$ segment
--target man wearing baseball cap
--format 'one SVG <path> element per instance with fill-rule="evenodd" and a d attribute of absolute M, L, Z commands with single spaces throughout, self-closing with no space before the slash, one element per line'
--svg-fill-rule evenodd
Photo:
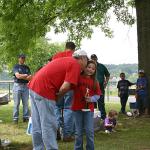
<path fill-rule="evenodd" d="M 25 64 L 25 60 L 26 56 L 24 54 L 20 54 L 19 56 L 18 54 L 18 64 L 16 64 L 13 68 L 14 77 L 13 94 L 14 103 L 13 118 L 14 123 L 18 123 L 19 115 L 19 109 L 20 101 L 22 98 L 23 110 L 23 122 L 24 122 L 28 121 L 29 117 L 28 98 L 29 100 L 29 91 L 27 85 L 27 84 L 31 78 L 32 77 L 31 75 L 30 68 L 26 65 Z"/>
<path fill-rule="evenodd" d="M 58 99 L 62 96 L 69 90 L 75 86 L 77 85 L 81 70 L 82 70 L 86 67 L 87 63 L 87 55 L 85 51 L 79 50 L 73 53 L 73 57 L 67 57 L 56 59 L 50 62 L 38 71 L 32 79 L 29 84 L 31 100 L 32 126 L 33 124 L 32 133 L 33 149 L 35 150 L 44 149 L 44 147 L 47 149 L 52 149 L 57 150 L 58 148 L 56 139 L 57 129 L 55 114 L 55 106 L 57 99 Z"/>
<path fill-rule="evenodd" d="M 139 115 L 141 116 L 142 115 L 148 115 L 148 106 L 149 106 L 147 97 L 148 95 L 148 82 L 147 78 L 143 69 L 140 69 L 139 72 L 139 78 L 137 79 L 136 86 L 136 93 L 137 107 L 139 111 Z"/>
<path fill-rule="evenodd" d="M 98 62 L 98 58 L 97 58 L 96 54 L 92 54 L 91 57 L 91 59 L 95 61 L 97 65 L 97 79 L 100 85 L 101 90 L 103 95 L 101 95 L 100 99 L 98 101 L 98 107 L 101 113 L 101 118 L 104 120 L 106 117 L 105 102 L 104 100 L 105 96 L 105 89 L 107 84 L 109 80 L 110 74 L 108 70 L 105 65 L 102 64 Z"/>

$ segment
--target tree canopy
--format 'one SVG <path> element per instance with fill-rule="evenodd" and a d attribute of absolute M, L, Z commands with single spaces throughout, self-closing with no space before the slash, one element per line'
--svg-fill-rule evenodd
<path fill-rule="evenodd" d="M 52 27 L 54 29 L 55 33 L 66 32 L 68 33 L 68 40 L 76 41 L 74 42 L 79 46 L 81 41 L 84 37 L 90 38 L 93 31 L 92 28 L 95 27 L 100 27 L 105 34 L 110 37 L 112 36 L 112 32 L 109 26 L 110 14 L 114 13 L 118 21 L 122 21 L 123 23 L 131 25 L 134 23 L 134 19 L 129 12 L 129 8 L 128 6 L 132 4 L 131 1 L 123 0 L 0 0 L 0 33 L 1 31 L 0 40 L 0 55 L 2 63 L 4 63 L 9 60 L 13 60 L 17 53 L 23 52 L 32 51 L 39 37 L 44 37 L 47 31 L 51 31 Z"/>

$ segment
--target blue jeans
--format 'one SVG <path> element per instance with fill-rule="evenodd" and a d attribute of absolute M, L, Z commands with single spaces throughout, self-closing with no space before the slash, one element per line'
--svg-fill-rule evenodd
<path fill-rule="evenodd" d="M 126 105 L 128 98 L 128 94 L 123 94 L 125 95 L 121 95 L 120 99 L 121 107 L 121 112 L 124 113 L 126 112 Z"/>
<path fill-rule="evenodd" d="M 56 104 L 55 112 L 56 114 L 58 128 L 62 127 L 63 131 L 63 135 L 64 139 L 66 137 L 72 136 L 74 133 L 74 122 L 73 113 L 71 109 L 70 109 L 72 104 L 73 92 L 74 91 L 70 91 L 66 93 L 63 98 L 59 100 Z"/>
<path fill-rule="evenodd" d="M 94 124 L 93 126 L 94 122 L 93 117 L 94 113 L 89 111 L 89 112 L 78 111 L 74 111 L 75 126 L 76 132 L 75 139 L 75 143 L 74 150 L 83 150 L 83 134 L 85 129 L 86 137 L 86 142 L 87 140 L 86 146 L 86 150 L 94 150 Z"/>
<path fill-rule="evenodd" d="M 138 95 L 137 102 L 137 107 L 139 110 L 140 115 L 144 114 L 145 110 L 145 108 L 149 107 L 148 106 L 147 103 L 148 105 L 147 100 L 147 99 L 146 95 Z"/>
<path fill-rule="evenodd" d="M 99 100 L 98 98 L 97 104 L 98 102 L 98 107 L 101 114 L 100 114 L 102 119 L 104 120 L 106 117 L 105 103 L 104 99 L 105 95 L 101 95 L 100 98 Z"/>
<path fill-rule="evenodd" d="M 30 90 L 31 101 L 31 105 L 32 123 L 32 134 L 33 150 L 44 150 L 46 147 L 46 150 L 58 150 L 58 148 L 56 138 L 57 129 L 55 113 L 55 101 L 51 100 L 49 100 L 40 96 L 34 92 Z"/>
<path fill-rule="evenodd" d="M 29 109 L 28 105 L 29 95 L 29 90 L 27 86 L 27 84 L 23 83 L 14 83 L 13 90 L 14 107 L 13 114 L 13 120 L 18 120 L 19 116 L 19 111 L 20 101 L 22 98 L 23 110 L 23 117 L 24 119 L 28 119 L 29 117 Z"/>

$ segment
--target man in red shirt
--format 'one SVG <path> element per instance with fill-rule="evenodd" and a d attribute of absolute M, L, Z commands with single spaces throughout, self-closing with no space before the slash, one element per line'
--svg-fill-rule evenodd
<path fill-rule="evenodd" d="M 74 124 L 73 113 L 71 109 L 72 102 L 73 96 L 73 90 L 70 90 L 56 103 L 56 109 L 55 109 L 57 121 L 57 128 L 58 126 L 57 135 L 57 140 L 60 140 L 61 138 L 60 128 L 63 128 L 62 133 L 63 137 L 63 141 L 67 141 L 66 142 L 74 140 L 75 139 L 71 137 L 74 136 Z M 67 57 L 72 57 L 73 52 L 75 51 L 75 47 L 76 47 L 74 43 L 72 42 L 66 42 L 65 50 L 63 52 L 59 52 L 55 54 L 52 58 L 52 60 L 54 60 L 58 58 Z"/>
<path fill-rule="evenodd" d="M 60 98 L 59 97 L 63 96 L 66 92 L 72 88 L 72 87 L 77 85 L 78 80 L 81 70 L 85 68 L 87 64 L 87 55 L 85 51 L 77 50 L 79 51 L 77 51 L 73 53 L 73 57 L 66 57 L 57 59 L 50 62 L 38 71 L 32 79 L 29 84 L 31 100 L 32 125 L 33 125 L 32 131 L 33 149 L 36 150 L 40 149 L 44 149 L 44 146 L 47 150 L 50 149 L 57 150 L 58 148 L 56 138 L 57 127 L 56 123 L 55 112 L 55 108 L 56 100 Z"/>
<path fill-rule="evenodd" d="M 75 50 L 75 46 L 76 47 L 74 43 L 72 42 L 66 42 L 65 50 L 63 52 L 59 52 L 55 54 L 52 58 L 52 60 L 57 59 L 55 58 L 68 57 L 70 56 L 71 57 Z"/>

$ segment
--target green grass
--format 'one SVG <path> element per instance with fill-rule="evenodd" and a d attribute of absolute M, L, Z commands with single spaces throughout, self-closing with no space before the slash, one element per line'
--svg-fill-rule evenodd
<path fill-rule="evenodd" d="M 117 132 L 115 132 L 109 135 L 104 133 L 103 131 L 98 131 L 100 132 L 95 133 L 95 150 L 150 150 L 150 118 L 137 118 L 127 117 L 119 114 L 118 119 L 118 123 Z M 0 138 L 7 138 L 11 140 L 12 142 L 10 146 L 6 149 L 13 150 L 32 150 L 32 141 L 31 136 L 26 135 L 27 123 L 23 123 L 20 117 L 19 124 L 17 125 L 13 124 L 12 119 L 12 115 L 13 105 L 11 102 L 10 104 L 2 106 L 0 106 L 0 119 L 4 121 L 0 124 Z M 62 150 L 73 150 L 74 142 L 69 143 L 65 143 L 61 141 L 59 143 L 58 141 L 59 149 Z M 112 108 L 119 110 L 120 105 L 119 104 L 111 103 L 107 103 L 106 105 L 106 109 L 109 110 Z M 20 116 L 22 116 L 22 108 L 20 111 Z"/>

